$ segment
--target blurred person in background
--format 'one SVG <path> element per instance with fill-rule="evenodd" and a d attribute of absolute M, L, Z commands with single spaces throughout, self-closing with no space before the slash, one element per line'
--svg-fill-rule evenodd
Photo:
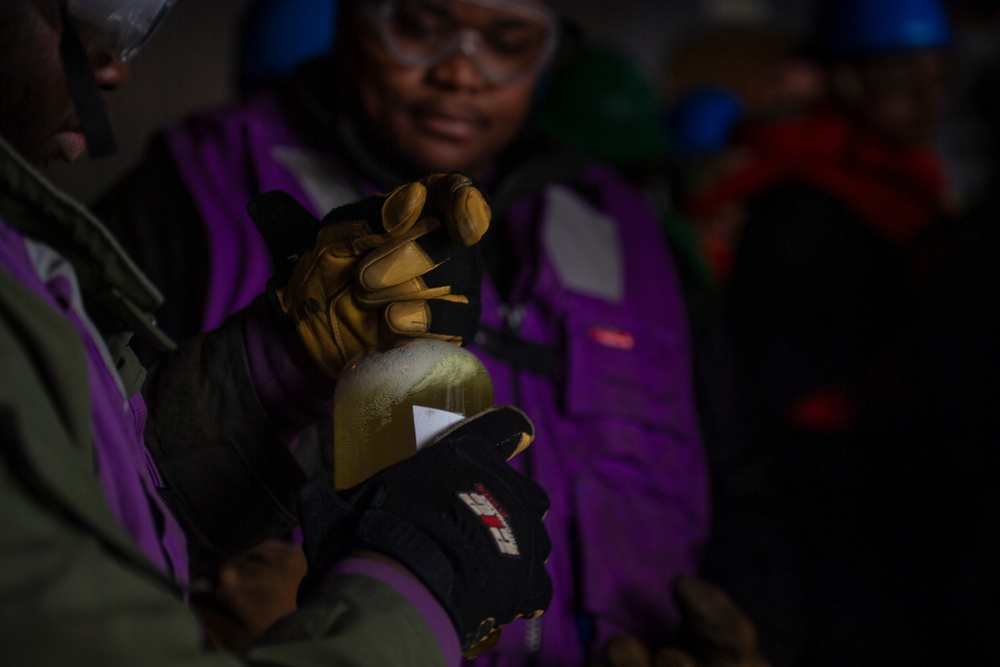
<path fill-rule="evenodd" d="M 493 377 L 497 401 L 523 405 L 537 425 L 539 447 L 519 461 L 525 473 L 544 487 L 553 502 L 545 522 L 554 541 L 549 566 L 556 600 L 544 618 L 505 628 L 497 649 L 479 659 L 496 665 L 579 665 L 604 658 L 609 639 L 625 633 L 654 648 L 676 640 L 683 609 L 701 620 L 707 607 L 689 601 L 710 599 L 709 612 L 730 613 L 704 583 L 686 576 L 696 572 L 709 527 L 708 478 L 693 398 L 689 338 L 674 264 L 660 240 L 658 219 L 640 192 L 613 170 L 560 149 L 530 129 L 528 120 L 567 27 L 547 3 L 530 0 L 358 0 L 338 3 L 337 32 L 331 57 L 307 63 L 278 85 L 230 107 L 197 114 L 156 138 L 144 163 L 98 206 L 178 307 L 160 320 L 170 331 L 191 333 L 211 329 L 260 290 L 272 273 L 270 252 L 244 209 L 248 197 L 274 188 L 286 191 L 313 213 L 445 167 L 471 174 L 491 195 L 493 224 L 483 243 L 487 277 L 483 284 L 483 318 L 473 347 Z M 708 639 L 690 644 L 694 652 L 717 650 Z M 736 654 L 753 653 L 754 647 L 741 644 Z"/>
<path fill-rule="evenodd" d="M 736 198 L 708 207 L 701 206 L 700 195 L 745 165 L 751 151 L 743 141 L 736 141 L 743 127 L 749 124 L 766 126 L 782 123 L 813 110 L 826 100 L 824 71 L 802 44 L 801 34 L 767 26 L 710 24 L 696 31 L 671 54 L 668 65 L 671 78 L 667 128 L 676 144 L 674 178 L 674 208 L 683 214 L 694 229 L 702 260 L 714 282 L 726 284 L 732 271 L 733 254 L 746 217 L 745 204 Z"/>
<path fill-rule="evenodd" d="M 735 567 L 718 579 L 760 621 L 762 647 L 780 665 L 872 665 L 920 663 L 926 646 L 917 621 L 926 608 L 928 586 L 921 517 L 926 455 L 917 425 L 919 393 L 915 371 L 920 362 L 913 343 L 926 287 L 946 246 L 951 201 L 943 168 L 929 146 L 948 97 L 951 27 L 943 7 L 935 0 L 820 1 L 809 48 L 825 72 L 827 99 L 812 109 L 777 122 L 746 123 L 733 142 L 746 156 L 743 166 L 695 198 L 690 209 L 703 216 L 736 204 L 746 215 L 734 251 L 726 299 L 736 340 L 749 428 L 792 534 L 782 549 L 787 567 L 775 569 L 762 562 L 757 576 Z"/>

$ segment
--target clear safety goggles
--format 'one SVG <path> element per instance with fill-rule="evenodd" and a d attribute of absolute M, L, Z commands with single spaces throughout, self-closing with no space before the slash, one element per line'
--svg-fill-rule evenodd
<path fill-rule="evenodd" d="M 547 65 L 556 48 L 559 31 L 558 19 L 548 6 L 532 0 L 376 0 L 373 7 L 377 31 L 386 49 L 396 60 L 405 65 L 419 67 L 435 66 L 460 52 L 470 58 L 488 81 L 498 85 L 510 84 L 535 74 Z"/>
<path fill-rule="evenodd" d="M 126 62 L 132 59 L 149 39 L 174 4 L 176 0 L 66 0 L 66 12 L 79 23 L 81 32 L 119 61 Z"/>

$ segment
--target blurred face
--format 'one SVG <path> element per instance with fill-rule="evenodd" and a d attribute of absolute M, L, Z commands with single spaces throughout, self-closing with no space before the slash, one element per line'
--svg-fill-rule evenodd
<path fill-rule="evenodd" d="M 43 168 L 54 158 L 72 162 L 85 153 L 86 143 L 68 89 L 59 49 L 62 27 L 57 3 L 46 0 L 1 0 L 0 5 L 0 132 L 34 167 Z M 117 62 L 92 44 L 87 46 L 87 53 L 98 84 L 105 89 L 117 88 L 127 81 L 129 71 L 127 66 Z"/>
<path fill-rule="evenodd" d="M 923 50 L 875 57 L 864 62 L 856 70 L 860 91 L 857 112 L 864 122 L 876 133 L 897 145 L 910 146 L 925 144 L 930 140 L 944 112 L 948 93 L 948 63 L 944 53 L 937 50 Z"/>
<path fill-rule="evenodd" d="M 528 115 L 539 74 L 554 46 L 554 27 L 537 8 L 512 0 L 404 0 L 373 5 L 374 10 L 361 19 L 356 82 L 362 117 L 370 133 L 386 154 L 421 172 L 460 170 L 480 176 L 521 130 Z"/>
<path fill-rule="evenodd" d="M 765 84 L 761 87 L 762 107 L 766 113 L 774 116 L 789 115 L 812 107 L 824 99 L 826 93 L 824 76 L 820 67 L 806 59 L 792 55 L 784 57 L 775 64 Z"/>

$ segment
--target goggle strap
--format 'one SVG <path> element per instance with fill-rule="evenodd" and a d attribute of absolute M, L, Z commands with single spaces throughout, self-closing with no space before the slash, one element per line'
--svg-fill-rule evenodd
<path fill-rule="evenodd" d="M 91 66 L 72 19 L 67 12 L 67 0 L 60 0 L 63 28 L 60 44 L 60 53 L 66 77 L 68 89 L 74 104 L 77 116 L 87 141 L 88 153 L 92 159 L 113 155 L 118 152 L 111 124 L 105 108 L 101 92 L 94 78 Z"/>

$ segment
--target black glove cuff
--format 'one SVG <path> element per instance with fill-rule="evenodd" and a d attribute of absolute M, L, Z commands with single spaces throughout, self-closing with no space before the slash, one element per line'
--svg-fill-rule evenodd
<path fill-rule="evenodd" d="M 267 282 L 263 296 L 266 310 L 265 315 L 298 370 L 308 382 L 317 395 L 332 398 L 335 386 L 335 380 L 331 378 L 318 367 L 316 363 L 309 355 L 295 327 L 294 321 L 285 313 L 277 296 L 277 282 L 273 278 Z"/>
<path fill-rule="evenodd" d="M 300 586 L 299 597 L 307 596 L 318 586 L 333 565 L 348 554 L 353 547 L 352 537 L 357 525 L 358 517 L 351 506 L 338 496 L 327 473 L 319 473 L 312 478 L 302 488 L 299 498 L 299 517 L 303 532 L 303 549 L 308 565 L 307 575 Z"/>
<path fill-rule="evenodd" d="M 453 601 L 454 579 L 454 568 L 447 556 L 437 544 L 422 530 L 392 514 L 378 510 L 370 510 L 365 513 L 358 526 L 355 535 L 355 547 L 380 552 L 398 561 L 420 580 L 436 598 L 451 618 L 461 636 L 464 631 L 459 612 Z"/>
<path fill-rule="evenodd" d="M 277 294 L 279 286 L 276 280 L 272 278 L 266 284 L 263 296 L 266 306 L 268 319 L 273 325 L 281 340 L 289 349 L 293 349 L 290 345 L 292 341 L 298 342 L 298 347 L 301 348 L 301 343 L 295 328 L 295 324 L 289 315 L 285 313 Z"/>
<path fill-rule="evenodd" d="M 300 597 L 307 596 L 318 587 L 334 564 L 354 550 L 361 549 L 379 552 L 396 560 L 421 581 L 440 603 L 463 638 L 464 632 L 459 612 L 453 601 L 454 569 L 447 556 L 433 540 L 417 527 L 389 513 L 375 509 L 359 510 L 377 501 L 382 489 L 367 483 L 338 495 L 325 473 L 313 478 L 301 491 L 300 515 L 304 533 L 303 549 L 308 563 L 308 573 L 300 588 Z"/>

